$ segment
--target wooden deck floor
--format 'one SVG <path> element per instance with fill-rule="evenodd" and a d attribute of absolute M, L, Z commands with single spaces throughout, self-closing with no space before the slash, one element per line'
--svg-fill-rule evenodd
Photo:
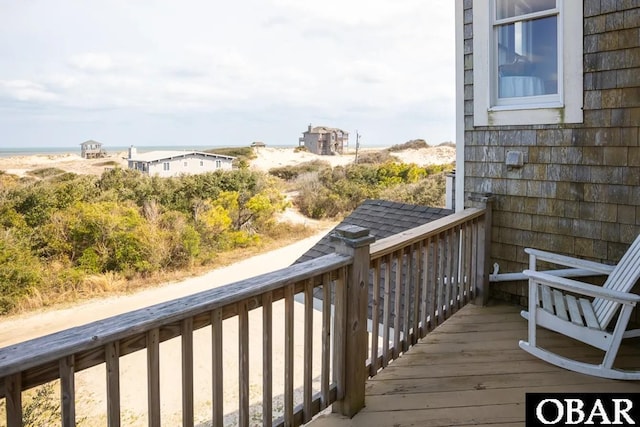
<path fill-rule="evenodd" d="M 368 381 L 366 389 L 366 407 L 351 420 L 335 414 L 322 415 L 309 424 L 313 427 L 358 426 L 368 427 L 381 426 L 453 426 L 480 425 L 524 426 L 526 392 L 640 392 L 640 382 L 605 380 L 567 371 L 536 359 L 518 348 L 518 340 L 526 338 L 526 321 L 519 316 L 519 308 L 505 305 L 482 307 L 467 305 L 399 359 Z M 553 351 L 584 360 L 596 361 L 601 352 L 547 331 L 540 331 L 538 342 Z M 640 366 L 640 345 L 636 340 L 620 350 L 617 366 Z"/>

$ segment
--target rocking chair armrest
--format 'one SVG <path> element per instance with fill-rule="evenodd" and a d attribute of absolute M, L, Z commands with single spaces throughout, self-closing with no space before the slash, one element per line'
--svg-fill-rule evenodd
<path fill-rule="evenodd" d="M 640 301 L 640 295 L 633 294 L 605 288 L 598 286 L 566 278 L 555 276 L 538 271 L 529 270 L 525 270 L 524 274 L 530 278 L 533 282 L 582 295 L 605 299 L 623 304 L 634 305 Z"/>
<path fill-rule="evenodd" d="M 585 269 L 593 272 L 599 274 L 609 275 L 614 270 L 615 266 L 572 257 L 531 248 L 525 248 L 525 252 L 531 256 L 533 256 L 538 260 L 566 266 L 568 267 Z"/>

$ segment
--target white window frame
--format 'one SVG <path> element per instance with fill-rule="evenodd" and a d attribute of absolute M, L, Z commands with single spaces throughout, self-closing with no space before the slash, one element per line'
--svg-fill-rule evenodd
<path fill-rule="evenodd" d="M 170 162 L 164 162 L 163 165 L 163 170 L 165 171 L 169 171 L 170 169 Z"/>
<path fill-rule="evenodd" d="M 573 123 L 582 123 L 583 119 L 582 109 L 583 105 L 583 2 L 572 0 L 557 0 L 558 16 L 558 95 L 535 97 L 523 97 L 497 101 L 497 76 L 493 70 L 497 70 L 494 49 L 495 0 L 473 0 L 473 72 L 474 126 L 525 125 Z"/>

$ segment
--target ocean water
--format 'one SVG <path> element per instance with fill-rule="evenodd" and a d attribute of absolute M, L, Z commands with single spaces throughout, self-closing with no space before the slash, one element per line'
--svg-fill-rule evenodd
<path fill-rule="evenodd" d="M 56 147 L 0 147 L 0 157 L 28 156 L 29 155 L 45 155 L 80 154 L 80 147 Z M 186 150 L 203 151 L 223 147 L 209 146 L 195 146 L 177 145 L 175 146 L 135 146 L 138 153 L 160 150 Z M 104 147 L 108 154 L 112 154 L 127 151 L 129 146 L 105 146 Z M 290 148 L 294 146 L 270 146 L 280 148 Z"/>

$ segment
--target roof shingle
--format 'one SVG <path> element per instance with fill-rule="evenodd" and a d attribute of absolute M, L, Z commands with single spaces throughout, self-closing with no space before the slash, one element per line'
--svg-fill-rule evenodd
<path fill-rule="evenodd" d="M 360 205 L 335 228 L 345 225 L 354 225 L 369 229 L 371 234 L 378 240 L 391 236 L 451 214 L 453 210 L 448 209 L 408 204 L 376 199 L 367 199 Z M 335 229 L 326 235 L 315 245 L 294 262 L 298 263 L 329 254 L 334 252 L 334 246 L 331 241 L 331 235 Z"/>

